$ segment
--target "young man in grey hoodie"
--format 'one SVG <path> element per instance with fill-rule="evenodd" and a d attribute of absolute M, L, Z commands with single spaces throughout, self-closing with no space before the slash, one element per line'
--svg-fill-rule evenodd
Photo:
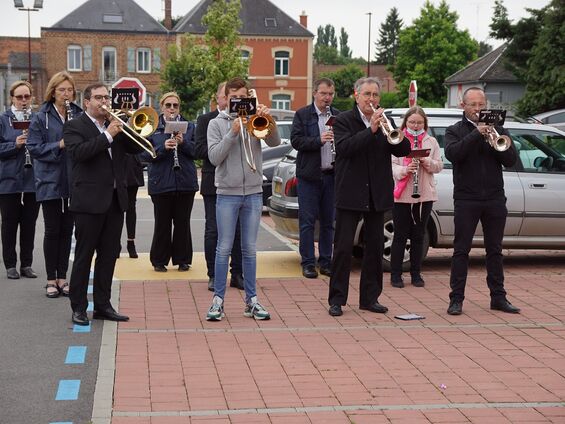
<path fill-rule="evenodd" d="M 232 248 L 236 226 L 239 217 L 241 229 L 242 260 L 246 306 L 243 315 L 260 320 L 270 319 L 270 315 L 257 299 L 256 288 L 256 242 L 262 211 L 262 154 L 260 141 L 248 133 L 246 128 L 240 131 L 241 121 L 224 110 L 219 112 L 218 116 L 210 121 L 207 133 L 209 161 L 216 167 L 215 184 L 217 191 L 216 216 L 218 232 L 215 266 L 214 296 L 206 317 L 208 321 L 220 321 L 224 315 L 223 305 L 226 288 L 229 256 Z M 249 96 L 247 82 L 239 77 L 226 82 L 225 91 L 229 107 L 231 98 L 245 98 Z M 257 170 L 251 169 L 246 160 L 241 133 L 251 138 L 250 144 Z M 280 145 L 281 141 L 275 125 L 264 140 L 269 147 Z M 268 115 L 269 109 L 260 103 L 257 107 L 257 116 Z"/>

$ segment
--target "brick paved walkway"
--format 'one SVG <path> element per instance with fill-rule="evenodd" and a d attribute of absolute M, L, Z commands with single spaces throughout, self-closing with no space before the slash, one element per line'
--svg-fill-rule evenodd
<path fill-rule="evenodd" d="M 490 311 L 483 262 L 474 258 L 470 270 L 463 316 L 451 317 L 445 313 L 448 303 L 449 259 L 447 251 L 437 251 L 424 265 L 425 288 L 392 289 L 385 273 L 385 289 L 380 301 L 389 307 L 389 314 L 380 315 L 358 310 L 358 274 L 352 278 L 349 302 L 342 317 L 334 318 L 327 314 L 327 280 L 263 279 L 258 282 L 259 299 L 273 315 L 270 321 L 259 322 L 243 317 L 243 293 L 229 288 L 226 297 L 226 317 L 222 322 L 208 323 L 204 318 L 211 299 L 205 281 L 122 281 L 119 308 L 133 319 L 118 326 L 112 424 L 241 423 L 358 423 L 565 423 L 565 253 L 554 252 L 510 254 L 506 260 L 507 288 L 511 302 L 522 308 L 521 316 Z M 398 321 L 393 316 L 410 311 L 427 317 L 421 321 Z"/>

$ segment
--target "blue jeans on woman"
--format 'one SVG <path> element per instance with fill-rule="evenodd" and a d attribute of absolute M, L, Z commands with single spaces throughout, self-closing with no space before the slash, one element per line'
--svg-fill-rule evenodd
<path fill-rule="evenodd" d="M 262 193 L 247 195 L 217 195 L 216 210 L 216 217 L 218 233 L 218 240 L 216 250 L 214 295 L 224 299 L 226 288 L 229 259 L 234 239 L 238 218 L 240 222 L 242 258 L 242 264 L 246 297 L 246 303 L 249 303 L 250 299 L 256 295 L 256 243 L 262 210 Z"/>

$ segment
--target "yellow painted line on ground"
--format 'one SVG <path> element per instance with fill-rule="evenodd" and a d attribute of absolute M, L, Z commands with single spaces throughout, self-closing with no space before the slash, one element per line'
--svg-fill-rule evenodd
<path fill-rule="evenodd" d="M 179 272 L 176 267 L 168 266 L 168 272 L 162 273 L 154 271 L 150 261 L 148 253 L 140 253 L 138 259 L 130 259 L 125 253 L 117 260 L 114 274 L 114 278 L 124 281 L 129 280 L 208 280 L 205 258 L 203 252 L 195 252 L 193 258 L 192 268 L 186 272 Z M 269 252 L 257 252 L 257 278 L 286 278 L 301 277 L 300 255 L 296 252 L 292 251 L 273 251 Z"/>

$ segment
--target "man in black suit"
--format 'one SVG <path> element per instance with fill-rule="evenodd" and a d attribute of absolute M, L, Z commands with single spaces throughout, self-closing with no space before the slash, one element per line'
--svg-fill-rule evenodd
<path fill-rule="evenodd" d="M 386 313 L 389 309 L 379 303 L 378 299 L 382 291 L 382 265 L 384 212 L 393 208 L 393 182 L 391 162 L 391 154 L 399 157 L 406 156 L 410 151 L 410 142 L 406 138 L 398 144 L 393 145 L 388 142 L 382 128 L 382 117 L 384 110 L 379 106 L 380 96 L 380 82 L 374 78 L 361 78 L 355 84 L 355 104 L 352 110 L 340 113 L 337 117 L 333 126 L 336 152 L 335 171 L 336 223 L 334 242 L 334 253 L 329 292 L 329 314 L 333 316 L 342 316 L 342 307 L 347 302 L 353 243 L 356 230 L 360 217 L 364 220 L 364 237 L 365 245 L 360 282 L 359 309 L 377 313 Z"/>
<path fill-rule="evenodd" d="M 226 109 L 227 103 L 225 89 L 225 81 L 218 86 L 216 95 L 217 109 L 208 113 L 199 116 L 197 120 L 195 135 L 195 150 L 197 158 L 203 160 L 200 191 L 204 201 L 205 211 L 205 232 L 204 236 L 205 248 L 205 257 L 207 265 L 207 274 L 209 278 L 208 285 L 208 291 L 214 291 L 215 265 L 216 248 L 218 236 L 216 218 L 216 203 L 215 168 L 208 159 L 207 130 L 209 122 L 217 116 L 220 110 Z M 239 225 L 236 230 L 235 237 L 231 253 L 231 275 L 230 286 L 243 290 L 242 261 L 242 256 Z"/>
<path fill-rule="evenodd" d="M 142 149 L 122 133 L 122 123 L 118 120 L 106 121 L 107 114 L 102 106 L 109 105 L 110 97 L 106 88 L 101 82 L 87 86 L 84 92 L 85 113 L 78 118 L 68 121 L 64 127 L 64 140 L 69 153 L 71 166 L 71 197 L 70 210 L 74 213 L 76 243 L 75 254 L 70 283 L 70 299 L 73 312 L 72 321 L 79 325 L 89 325 L 86 310 L 88 305 L 87 292 L 91 262 L 95 251 L 96 255 L 93 282 L 94 318 L 126 322 L 129 318 L 116 312 L 110 303 L 112 279 L 121 236 L 124 212 L 128 206 L 128 198 L 125 178 L 124 159 L 126 153 L 139 153 Z"/>

